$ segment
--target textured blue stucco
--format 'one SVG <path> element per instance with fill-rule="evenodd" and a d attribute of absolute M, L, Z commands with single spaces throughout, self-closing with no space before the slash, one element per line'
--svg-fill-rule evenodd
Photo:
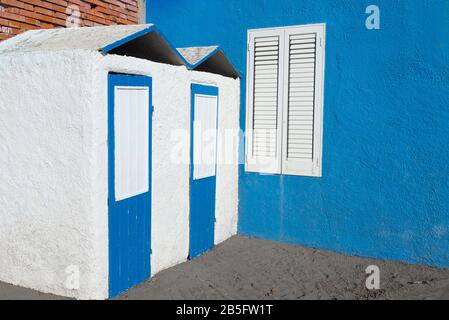
<path fill-rule="evenodd" d="M 157 24 L 176 46 L 219 44 L 242 74 L 242 100 L 240 125 L 244 130 L 245 123 L 246 29 L 317 23 L 327 23 L 324 119 L 323 178 L 316 178 L 246 174 L 241 164 L 239 180 L 239 230 L 241 234 L 328 249 L 356 255 L 399 260 L 415 263 L 449 267 L 449 0 L 414 1 L 406 0 L 182 0 L 150 0 L 149 20 Z M 365 26 L 365 8 L 370 4 L 378 5 L 381 13 L 381 30 L 367 30 Z"/>

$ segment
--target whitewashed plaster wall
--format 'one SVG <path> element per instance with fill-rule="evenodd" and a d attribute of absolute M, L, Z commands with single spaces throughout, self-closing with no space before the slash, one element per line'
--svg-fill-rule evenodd
<path fill-rule="evenodd" d="M 184 67 L 171 66 L 128 57 L 104 56 L 97 52 L 79 50 L 63 52 L 5 55 L 0 57 L 0 219 L 0 281 L 61 295 L 84 299 L 103 299 L 108 297 L 108 262 L 107 91 L 107 74 L 111 72 L 147 75 L 153 77 L 153 104 L 155 108 L 153 119 L 152 174 L 152 246 L 151 267 L 153 275 L 162 270 L 187 260 L 189 248 L 189 176 L 188 153 L 190 140 L 187 138 L 183 161 L 173 156 L 180 132 L 190 132 L 190 84 L 195 83 L 218 85 L 220 92 L 218 140 L 222 142 L 228 129 L 238 130 L 239 124 L 239 81 L 208 73 L 187 71 Z M 215 240 L 218 244 L 237 232 L 238 189 L 237 137 L 226 149 L 227 163 L 219 162 L 217 170 L 217 186 Z M 66 282 L 79 267 L 79 289 L 69 289 Z M 224 146 L 218 143 L 218 159 L 223 158 Z"/>
<path fill-rule="evenodd" d="M 93 82 L 93 72 L 92 55 L 85 52 L 70 52 L 48 53 L 0 55 L 0 257 L 0 280 L 17 285 L 66 296 L 84 298 L 102 298 L 103 281 L 96 281 L 99 276 L 97 266 L 104 262 L 96 247 L 99 235 L 96 220 L 100 212 L 96 212 L 92 198 L 98 189 L 93 184 L 93 164 L 96 157 L 92 144 L 95 138 L 92 130 Z M 78 267 L 80 275 L 79 291 L 67 288 L 68 276 L 74 276 Z"/>

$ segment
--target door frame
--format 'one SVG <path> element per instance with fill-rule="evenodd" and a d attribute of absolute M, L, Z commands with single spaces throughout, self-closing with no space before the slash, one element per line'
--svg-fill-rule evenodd
<path fill-rule="evenodd" d="M 152 133 L 153 127 L 152 123 L 153 107 L 152 102 L 153 92 L 152 77 L 140 75 L 126 74 L 110 72 L 108 75 L 108 94 L 107 92 L 108 100 L 108 156 L 108 295 L 111 298 L 127 290 L 131 287 L 146 280 L 151 277 L 151 220 L 152 214 L 151 210 L 152 204 Z M 149 87 L 149 114 L 148 165 L 148 178 L 149 188 L 148 192 L 131 197 L 122 201 L 124 201 L 148 194 L 149 200 L 149 211 L 146 217 L 148 220 L 146 229 L 143 238 L 145 250 L 148 255 L 147 264 L 141 267 L 145 269 L 145 274 L 139 282 L 133 284 L 128 288 L 123 290 L 121 289 L 117 290 L 111 285 L 112 281 L 119 281 L 112 278 L 111 268 L 113 264 L 111 252 L 114 234 L 111 231 L 111 213 L 114 211 L 112 206 L 115 202 L 115 134 L 115 87 Z"/>
<path fill-rule="evenodd" d="M 216 212 L 214 206 L 213 238 L 211 248 L 208 249 L 198 254 L 196 254 L 192 257 L 191 247 L 192 241 L 192 199 L 193 201 L 192 193 L 194 169 L 194 134 L 195 96 L 197 95 L 212 96 L 217 98 L 216 131 L 217 129 L 216 137 L 215 160 L 215 175 L 204 179 L 209 179 L 213 178 L 215 187 L 214 194 L 214 203 L 216 206 L 216 187 L 218 143 L 219 105 L 219 88 L 213 85 L 191 84 L 191 100 L 190 107 L 191 111 L 190 116 L 190 161 L 189 172 L 190 170 L 189 179 L 189 254 L 188 258 L 193 259 L 213 248 L 215 245 L 215 232 Z"/>

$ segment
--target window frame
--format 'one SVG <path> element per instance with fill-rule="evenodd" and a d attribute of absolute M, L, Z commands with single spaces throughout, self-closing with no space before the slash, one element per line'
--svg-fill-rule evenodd
<path fill-rule="evenodd" d="M 325 57 L 325 45 L 326 23 L 317 24 L 301 25 L 272 28 L 252 29 L 248 30 L 247 39 L 246 115 L 245 166 L 245 171 L 266 174 L 276 174 L 315 177 L 322 177 L 323 128 Z M 300 33 L 316 33 L 316 41 L 314 101 L 313 160 L 309 161 L 293 161 L 287 159 L 287 148 L 288 138 L 287 134 L 289 83 L 289 35 Z M 253 136 L 253 129 L 254 69 L 254 39 L 258 37 L 269 37 L 272 36 L 279 36 L 279 60 L 278 83 L 278 105 L 277 152 L 275 158 L 264 159 L 263 157 L 255 157 L 252 152 Z"/>

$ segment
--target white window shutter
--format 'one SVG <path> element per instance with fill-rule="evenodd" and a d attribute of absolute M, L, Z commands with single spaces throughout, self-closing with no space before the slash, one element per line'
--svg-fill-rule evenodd
<path fill-rule="evenodd" d="M 324 74 L 324 41 L 325 29 L 324 25 L 316 25 L 285 29 L 285 67 L 284 78 L 286 89 L 284 93 L 282 148 L 282 174 L 313 176 L 320 177 L 322 173 L 321 167 L 322 149 L 323 88 Z"/>
<path fill-rule="evenodd" d="M 281 174 L 282 145 L 282 124 L 283 82 L 284 78 L 283 71 L 284 49 L 283 51 L 283 30 L 266 30 L 248 34 L 248 57 L 247 84 L 246 159 L 246 171 L 273 174 Z"/>

